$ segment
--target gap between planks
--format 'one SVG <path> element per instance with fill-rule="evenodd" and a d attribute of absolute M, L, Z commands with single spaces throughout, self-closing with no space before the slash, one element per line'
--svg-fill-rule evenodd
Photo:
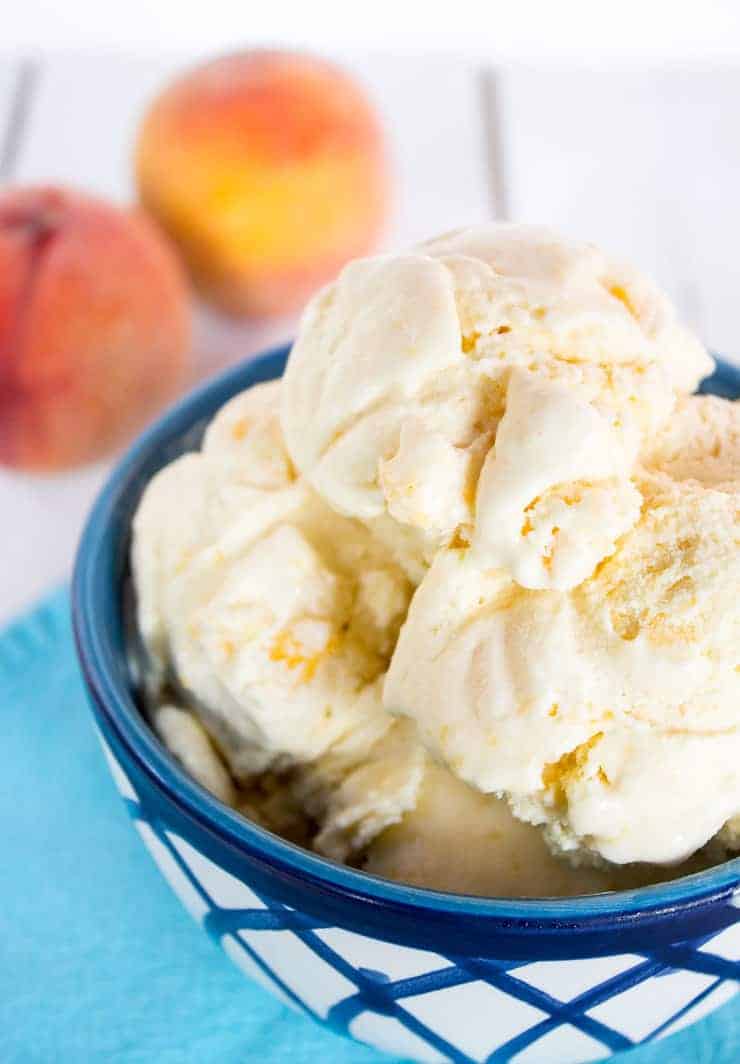
<path fill-rule="evenodd" d="M 5 133 L 0 142 L 0 182 L 10 182 L 15 175 L 22 145 L 28 126 L 28 122 L 40 75 L 40 63 L 36 60 L 28 59 L 21 62 L 11 94 L 11 100 Z"/>
<path fill-rule="evenodd" d="M 492 67 L 484 67 L 478 73 L 478 80 L 480 112 L 483 129 L 484 156 L 488 189 L 489 204 L 492 216 L 496 221 L 508 221 L 511 216 L 511 204 L 506 163 L 501 91 L 499 72 Z"/>

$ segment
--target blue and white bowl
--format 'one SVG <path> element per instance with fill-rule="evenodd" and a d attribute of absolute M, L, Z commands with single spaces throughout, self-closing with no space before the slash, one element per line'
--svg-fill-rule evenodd
<path fill-rule="evenodd" d="M 392 883 L 331 862 L 270 834 L 224 806 L 187 776 L 150 730 L 135 701 L 133 667 L 127 655 L 123 603 L 131 518 L 145 484 L 161 466 L 198 444 L 205 424 L 224 402 L 245 387 L 281 375 L 288 349 L 280 349 L 235 368 L 186 398 L 143 436 L 118 466 L 94 507 L 81 542 L 74 580 L 74 621 L 80 661 L 110 769 L 139 834 L 167 880 L 191 914 L 241 968 L 291 1006 L 339 1032 L 379 1048 L 419 1061 L 576 1063 L 595 1059 L 672 1033 L 712 1011 L 736 993 L 740 969 L 740 860 L 660 886 L 581 898 L 549 900 L 484 899 L 435 892 Z M 722 363 L 705 389 L 729 396 L 740 395 L 740 371 Z"/>

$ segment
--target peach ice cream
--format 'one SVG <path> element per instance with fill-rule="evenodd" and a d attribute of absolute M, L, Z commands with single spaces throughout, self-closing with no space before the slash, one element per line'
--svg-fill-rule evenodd
<path fill-rule="evenodd" d="M 150 482 L 134 522 L 133 564 L 140 630 L 148 654 L 153 723 L 170 749 L 203 785 L 252 817 L 332 858 L 420 886 L 496 895 L 556 896 L 632 887 L 707 866 L 738 847 L 740 812 L 740 404 L 689 394 L 713 363 L 651 283 L 595 250 L 531 226 L 489 225 L 434 240 L 413 252 L 354 262 L 309 305 L 283 381 L 257 387 L 229 402 L 210 423 L 201 448 L 166 467 Z"/>

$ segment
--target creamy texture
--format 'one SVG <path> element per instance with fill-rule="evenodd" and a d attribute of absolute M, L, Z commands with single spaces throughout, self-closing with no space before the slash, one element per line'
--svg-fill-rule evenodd
<path fill-rule="evenodd" d="M 410 593 L 408 582 L 366 530 L 356 522 L 336 517 L 304 482 L 296 479 L 280 438 L 276 412 L 278 387 L 271 384 L 252 389 L 225 406 L 208 429 L 201 452 L 183 456 L 160 472 L 148 486 L 135 518 L 132 556 L 138 603 L 139 626 L 158 685 L 168 681 L 208 725 L 237 780 L 263 770 L 309 762 L 329 752 L 336 743 L 355 747 L 359 757 L 391 726 L 381 706 L 378 679 L 385 669 Z"/>
<path fill-rule="evenodd" d="M 565 385 L 542 380 L 517 368 L 511 372 L 505 413 L 499 425 L 494 448 L 484 466 L 478 486 L 478 497 L 487 501 L 477 514 L 474 546 L 481 541 L 489 545 L 491 558 L 525 587 L 534 588 L 575 586 L 591 574 L 599 561 L 613 552 L 617 539 L 634 525 L 640 513 L 641 495 L 629 479 L 631 463 L 619 435 L 593 405 L 582 400 Z M 483 562 L 490 552 L 474 552 Z"/>
<path fill-rule="evenodd" d="M 705 486 L 732 492 L 740 491 L 740 403 L 727 401 L 715 395 L 681 397 L 672 416 L 659 435 L 645 450 L 641 458 L 642 464 L 648 470 L 661 471 L 676 481 L 696 480 Z"/>
<path fill-rule="evenodd" d="M 281 418 L 290 458 L 335 511 L 371 522 L 384 522 L 385 541 L 392 545 L 394 526 L 401 541 L 396 555 L 416 580 L 438 550 L 456 539 L 471 544 L 484 566 L 505 568 L 522 587 L 569 589 L 585 578 L 636 520 L 639 502 L 628 476 L 640 447 L 665 424 L 678 393 L 691 391 L 713 364 L 699 343 L 677 323 L 669 302 L 640 274 L 611 262 L 593 246 L 567 241 L 540 227 L 492 224 L 438 238 L 412 253 L 353 262 L 308 307 L 286 371 Z"/>
<path fill-rule="evenodd" d="M 735 461 L 716 440 L 728 438 L 727 425 L 737 425 L 737 406 L 720 400 L 691 399 L 682 404 L 674 424 L 661 436 L 635 477 L 643 499 L 640 520 L 592 576 L 571 592 L 528 591 L 516 585 L 502 569 L 482 569 L 474 552 L 461 549 L 441 551 L 414 598 L 384 686 L 387 707 L 415 718 L 428 746 L 460 776 L 483 791 L 506 794 L 519 816 L 546 826 L 551 842 L 560 849 L 585 849 L 616 863 L 635 861 L 678 862 L 702 846 L 740 809 L 740 502 Z"/>

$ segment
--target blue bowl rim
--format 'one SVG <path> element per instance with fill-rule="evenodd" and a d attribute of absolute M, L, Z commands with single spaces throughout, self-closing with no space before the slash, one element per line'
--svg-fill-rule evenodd
<path fill-rule="evenodd" d="M 129 535 L 118 519 L 139 495 L 149 477 L 141 478 L 141 466 L 242 389 L 279 375 L 291 345 L 280 345 L 230 368 L 194 390 L 169 409 L 144 432 L 117 463 L 91 509 L 78 548 L 72 584 L 72 613 L 77 650 L 84 678 L 98 708 L 138 767 L 175 805 L 229 845 L 283 874 L 317 883 L 356 900 L 402 908 L 421 917 L 431 914 L 544 924 L 566 933 L 623 921 L 626 917 L 655 915 L 690 907 L 724 897 L 740 886 L 740 858 L 669 882 L 631 890 L 567 898 L 492 898 L 449 893 L 393 882 L 335 862 L 292 844 L 242 817 L 199 786 L 167 751 L 141 715 L 129 689 L 115 678 L 113 664 L 122 652 L 112 639 L 111 626 L 96 622 L 112 608 L 120 610 L 120 589 L 111 578 L 109 560 Z M 740 369 L 718 358 L 715 377 L 722 394 L 740 393 Z"/>

